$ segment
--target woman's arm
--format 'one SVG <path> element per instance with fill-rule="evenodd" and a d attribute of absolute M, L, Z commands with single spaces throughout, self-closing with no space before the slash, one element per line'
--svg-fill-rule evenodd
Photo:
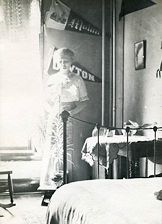
<path fill-rule="evenodd" d="M 88 100 L 84 100 L 86 101 L 81 101 L 75 102 L 76 106 L 75 108 L 70 111 L 69 112 L 71 116 L 72 116 L 79 113 L 80 112 L 84 109 L 87 105 Z"/>

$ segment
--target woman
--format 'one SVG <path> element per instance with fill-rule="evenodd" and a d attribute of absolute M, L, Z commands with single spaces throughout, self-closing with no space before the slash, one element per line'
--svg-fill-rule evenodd
<path fill-rule="evenodd" d="M 80 113 L 86 106 L 88 99 L 87 91 L 84 82 L 81 77 L 71 72 L 71 65 L 74 59 L 74 53 L 70 50 L 66 48 L 61 48 L 54 52 L 54 60 L 57 64 L 59 71 L 55 74 L 50 76 L 47 82 L 46 94 L 47 96 L 46 105 L 47 118 L 44 151 L 43 168 L 41 177 L 40 181 L 40 185 L 47 186 L 53 186 L 56 184 L 60 185 L 59 179 L 59 175 L 62 171 L 63 167 L 62 160 L 63 147 L 62 142 L 63 138 L 62 121 L 60 115 L 63 110 L 69 111 L 70 116 L 74 116 Z M 69 181 L 73 181 L 81 179 L 81 175 L 77 176 L 81 171 L 80 163 L 81 157 L 81 148 L 78 147 L 78 141 L 80 141 L 80 136 L 76 136 L 80 133 L 79 127 L 76 127 L 75 122 L 72 118 L 69 118 L 67 125 L 67 140 L 68 162 L 68 177 Z"/>

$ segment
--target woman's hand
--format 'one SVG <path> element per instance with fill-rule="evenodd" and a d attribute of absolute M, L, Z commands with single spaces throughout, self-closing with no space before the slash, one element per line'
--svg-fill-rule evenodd
<path fill-rule="evenodd" d="M 72 116 L 79 113 L 80 112 L 84 109 L 87 105 L 88 100 L 84 101 L 79 101 L 75 102 L 76 106 L 75 108 L 67 112 L 71 113 L 70 114 L 70 116 Z"/>

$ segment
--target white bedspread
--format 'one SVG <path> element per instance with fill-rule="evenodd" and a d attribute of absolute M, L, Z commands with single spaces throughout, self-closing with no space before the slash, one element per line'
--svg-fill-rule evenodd
<path fill-rule="evenodd" d="M 47 224 L 162 224 L 162 201 L 156 199 L 155 192 L 162 190 L 162 177 L 157 178 L 137 179 L 130 179 L 114 180 L 106 179 L 84 181 L 80 181 L 67 184 L 58 189 L 54 194 L 48 207 L 47 214 Z"/>

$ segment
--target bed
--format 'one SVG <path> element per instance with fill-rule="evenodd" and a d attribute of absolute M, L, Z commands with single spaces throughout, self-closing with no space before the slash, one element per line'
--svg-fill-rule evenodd
<path fill-rule="evenodd" d="M 124 179 L 104 179 L 88 180 L 69 183 L 64 185 L 57 190 L 53 195 L 47 209 L 47 220 L 46 224 L 162 224 L 162 200 L 157 200 L 157 196 L 162 188 L 162 177 L 156 177 L 154 178 L 146 178 Z"/>

